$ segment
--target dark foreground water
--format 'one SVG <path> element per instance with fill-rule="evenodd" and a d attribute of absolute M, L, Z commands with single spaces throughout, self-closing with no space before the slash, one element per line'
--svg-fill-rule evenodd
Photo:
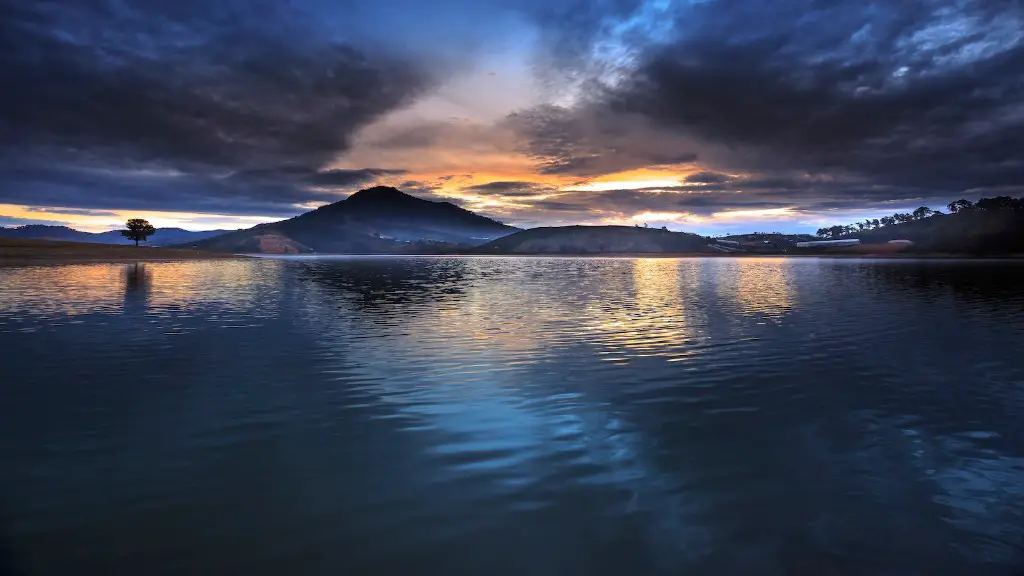
<path fill-rule="evenodd" d="M 0 269 L 0 539 L 4 568 L 26 574 L 347 574 L 542 575 L 603 574 L 931 574 L 1017 575 L 1024 567 L 1024 266 L 1012 263 L 709 259 L 348 258 L 344 259 L 75 265 Z"/>

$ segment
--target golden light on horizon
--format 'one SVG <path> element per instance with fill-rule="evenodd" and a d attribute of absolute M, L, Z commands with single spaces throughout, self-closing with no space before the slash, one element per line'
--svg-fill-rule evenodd
<path fill-rule="evenodd" d="M 599 192 L 617 190 L 633 190 L 649 188 L 661 188 L 677 186 L 680 184 L 679 179 L 659 179 L 655 180 L 617 180 L 589 182 L 585 184 L 565 187 L 563 190 L 568 191 L 582 191 Z"/>
<path fill-rule="evenodd" d="M 633 215 L 630 219 L 636 222 L 646 222 L 650 221 L 659 222 L 698 222 L 703 219 L 688 212 L 652 212 L 648 211 Z"/>
<path fill-rule="evenodd" d="M 797 214 L 792 206 L 783 208 L 777 208 L 754 210 L 735 210 L 716 212 L 712 214 L 712 219 L 755 218 L 796 216 Z"/>

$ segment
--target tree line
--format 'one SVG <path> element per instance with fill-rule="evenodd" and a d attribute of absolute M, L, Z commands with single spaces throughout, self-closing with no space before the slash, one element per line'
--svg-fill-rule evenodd
<path fill-rule="evenodd" d="M 922 206 L 909 213 L 896 213 L 892 215 L 874 219 L 868 219 L 848 225 L 837 225 L 820 228 L 816 231 L 816 236 L 829 239 L 838 239 L 861 232 L 899 224 L 903 224 L 928 218 L 946 216 L 944 212 Z M 947 205 L 950 214 L 956 214 L 979 210 L 983 211 L 1010 210 L 1024 212 L 1024 198 L 1014 198 L 1006 196 L 1000 196 L 993 198 L 981 198 L 975 204 L 963 198 L 952 202 Z"/>

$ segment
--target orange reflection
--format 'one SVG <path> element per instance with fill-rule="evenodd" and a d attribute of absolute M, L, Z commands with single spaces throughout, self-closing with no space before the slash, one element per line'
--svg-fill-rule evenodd
<path fill-rule="evenodd" d="M 32 314 L 47 317 L 101 313 L 146 312 L 150 313 L 169 310 L 186 310 L 209 305 L 231 310 L 259 312 L 264 309 L 257 300 L 260 287 L 275 282 L 280 270 L 279 263 L 240 261 L 212 261 L 81 264 L 6 268 L 0 276 L 0 315 Z"/>
<path fill-rule="evenodd" d="M 587 336 L 603 347 L 610 358 L 654 356 L 677 356 L 693 335 L 692 318 L 688 317 L 682 286 L 684 279 L 696 279 L 700 261 L 683 261 L 676 259 L 640 258 L 631 260 L 631 274 L 627 279 L 631 285 L 617 287 L 626 298 L 602 300 L 603 304 L 585 307 Z M 615 288 L 619 283 L 610 278 L 609 287 Z"/>
<path fill-rule="evenodd" d="M 97 312 L 106 313 L 118 313 L 122 309 L 125 287 L 122 272 L 123 265 L 113 264 L 80 264 L 65 266 L 16 267 L 4 269 L 0 275 L 0 314 L 8 315 L 31 314 L 45 316 L 65 315 L 72 316 Z"/>
<path fill-rule="evenodd" d="M 783 259 L 767 259 L 738 259 L 727 262 L 733 274 L 723 274 L 722 279 L 733 277 L 733 283 L 721 283 L 718 290 L 736 304 L 741 314 L 777 319 L 782 317 L 791 310 L 794 304 L 794 297 L 792 261 Z"/>

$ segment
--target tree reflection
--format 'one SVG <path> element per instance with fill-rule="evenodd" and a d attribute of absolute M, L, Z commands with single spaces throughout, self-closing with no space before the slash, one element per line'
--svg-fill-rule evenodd
<path fill-rule="evenodd" d="M 126 264 L 122 270 L 122 276 L 124 288 L 124 299 L 123 314 L 145 313 L 148 306 L 153 284 L 151 271 L 147 269 L 146 264 L 141 262 Z"/>
<path fill-rule="evenodd" d="M 982 305 L 989 310 L 1007 314 L 1024 314 L 1024 292 L 1020 291 L 1024 283 L 1024 263 L 1017 262 L 957 261 L 918 261 L 914 262 L 886 262 L 864 267 L 864 271 L 875 284 L 887 290 L 894 289 L 911 293 L 916 297 L 923 295 L 934 298 L 950 295 L 955 300 L 975 307 Z"/>

